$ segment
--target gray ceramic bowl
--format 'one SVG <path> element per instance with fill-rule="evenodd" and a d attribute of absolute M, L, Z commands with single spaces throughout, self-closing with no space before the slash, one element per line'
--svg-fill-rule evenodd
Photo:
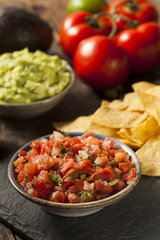
<path fill-rule="evenodd" d="M 118 148 L 122 148 L 127 152 L 128 152 L 131 158 L 131 160 L 134 164 L 136 168 L 137 172 L 136 181 L 134 184 L 129 185 L 124 189 L 117 193 L 107 198 L 106 198 L 99 200 L 90 202 L 73 204 L 67 203 L 58 203 L 41 199 L 37 197 L 32 196 L 27 193 L 18 182 L 16 179 L 15 168 L 13 164 L 13 162 L 17 159 L 19 150 L 16 152 L 10 161 L 8 167 L 8 176 L 11 183 L 16 190 L 24 197 L 37 204 L 43 208 L 46 211 L 51 214 L 54 214 L 62 216 L 71 217 L 76 217 L 88 215 L 96 212 L 111 204 L 115 203 L 126 196 L 127 195 L 134 189 L 138 182 L 140 178 L 141 174 L 141 170 L 140 163 L 136 155 L 135 154 L 129 147 L 122 143 L 117 140 L 113 139 L 115 146 L 116 150 Z M 79 136 L 83 134 L 82 132 L 69 132 L 68 134 L 73 137 L 74 136 Z M 29 143 L 22 147 L 21 149 L 28 151 L 30 149 L 29 145 L 32 143 L 30 141 Z M 96 137 L 100 139 L 104 139 L 106 136 L 98 134 L 95 134 Z M 45 138 L 49 138 L 49 134 L 48 136 L 44 136 Z"/>
<path fill-rule="evenodd" d="M 67 65 L 66 70 L 67 72 L 68 70 L 71 74 L 71 78 L 70 82 L 66 88 L 63 91 L 56 95 L 55 96 L 31 103 L 19 104 L 0 104 L 0 116 L 9 118 L 14 119 L 27 119 L 31 118 L 36 117 L 50 110 L 54 107 L 60 103 L 60 102 L 68 92 L 73 84 L 75 79 L 74 71 L 70 65 Z"/>

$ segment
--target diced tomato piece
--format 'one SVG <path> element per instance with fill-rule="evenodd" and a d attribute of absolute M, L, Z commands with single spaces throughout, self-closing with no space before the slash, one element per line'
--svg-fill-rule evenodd
<path fill-rule="evenodd" d="M 106 193 L 99 193 L 95 195 L 95 199 L 98 200 L 103 199 L 110 196 L 110 194 Z"/>
<path fill-rule="evenodd" d="M 14 163 L 15 168 L 16 167 L 20 164 L 21 164 L 26 161 L 24 157 L 23 156 L 19 157 Z"/>
<path fill-rule="evenodd" d="M 83 144 L 78 137 L 73 137 L 71 143 L 70 141 L 70 146 L 76 154 L 77 154 L 79 150 L 81 150 L 84 145 Z"/>
<path fill-rule="evenodd" d="M 17 174 L 21 172 L 23 170 L 24 166 L 24 164 L 19 164 L 16 168 L 15 170 Z"/>
<path fill-rule="evenodd" d="M 127 157 L 127 153 L 122 149 L 118 150 L 117 150 L 115 154 L 115 162 L 119 163 L 119 162 L 123 160 Z"/>
<path fill-rule="evenodd" d="M 94 183 L 95 192 L 96 191 L 103 193 L 108 193 L 109 194 L 113 192 L 113 188 L 108 184 L 107 183 L 106 181 L 102 181 L 100 178 L 100 180 L 96 180 Z"/>
<path fill-rule="evenodd" d="M 121 169 L 123 173 L 126 173 L 130 171 L 132 167 L 132 162 L 131 164 L 130 160 L 125 160 L 127 161 L 121 162 L 118 163 L 120 171 Z"/>
<path fill-rule="evenodd" d="M 75 179 L 74 184 L 75 185 L 70 186 L 69 189 L 70 190 L 74 192 L 78 191 L 82 191 L 83 190 L 84 182 L 83 181 L 79 179 Z"/>
<path fill-rule="evenodd" d="M 78 176 L 78 172 L 73 168 L 72 168 L 68 171 L 67 171 L 66 175 L 64 177 L 65 182 L 74 182 L 76 178 L 77 180 Z"/>
<path fill-rule="evenodd" d="M 94 171 L 94 166 L 91 162 L 90 160 L 85 160 L 79 163 L 79 172 L 81 173 L 92 174 Z"/>
<path fill-rule="evenodd" d="M 118 192 L 125 188 L 126 186 L 125 182 L 120 179 L 119 180 L 114 186 L 113 184 L 113 188 L 116 193 L 117 192 Z"/>
<path fill-rule="evenodd" d="M 56 192 L 53 192 L 50 199 L 51 201 L 64 203 L 66 198 L 66 194 L 64 192 L 58 191 L 54 191 Z"/>
<path fill-rule="evenodd" d="M 43 170 L 38 174 L 37 178 L 38 180 L 44 182 L 46 186 L 46 188 L 50 188 L 54 186 L 53 182 L 49 179 L 49 172 L 44 170 Z"/>
<path fill-rule="evenodd" d="M 124 178 L 126 182 L 128 181 L 135 180 L 136 176 L 136 169 L 134 168 L 132 168 L 131 171 L 123 175 Z"/>
<path fill-rule="evenodd" d="M 20 158 L 20 156 L 26 156 L 27 154 L 27 152 L 23 150 L 20 150 L 18 154 Z"/>
<path fill-rule="evenodd" d="M 79 203 L 80 201 L 80 196 L 79 198 L 76 194 L 72 193 L 69 193 L 68 196 L 68 201 L 71 203 Z"/>
<path fill-rule="evenodd" d="M 51 188 L 47 188 L 47 185 L 43 182 L 39 180 L 33 179 L 35 180 L 31 180 L 33 181 L 28 183 L 26 188 L 29 194 L 36 196 L 40 198 L 48 199 L 50 197 L 48 197 L 51 190 L 49 189 Z"/>
<path fill-rule="evenodd" d="M 38 154 L 40 154 L 41 146 L 39 140 L 38 139 L 34 141 L 33 141 L 31 145 L 30 146 L 31 148 L 35 150 Z"/>
<path fill-rule="evenodd" d="M 102 173 L 105 179 L 109 181 L 113 179 L 114 177 L 115 179 L 115 175 L 114 171 L 111 166 L 107 166 L 109 167 L 105 167 L 102 171 Z"/>
<path fill-rule="evenodd" d="M 32 178 L 33 176 L 38 174 L 39 170 L 38 172 L 37 165 L 34 163 L 28 162 L 30 163 L 26 163 L 23 169 L 18 175 L 18 180 L 19 182 L 23 182 L 24 179 L 26 181 L 24 182 L 29 182 Z"/>
<path fill-rule="evenodd" d="M 73 167 L 74 163 L 75 163 L 74 158 L 69 157 L 67 161 L 62 165 L 61 172 L 64 173 Z"/>

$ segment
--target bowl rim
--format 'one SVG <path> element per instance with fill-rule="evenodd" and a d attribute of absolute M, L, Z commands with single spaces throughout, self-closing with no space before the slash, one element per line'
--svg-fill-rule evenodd
<path fill-rule="evenodd" d="M 1 106 L 6 107 L 21 107 L 32 106 L 38 104 L 44 104 L 49 102 L 53 100 L 66 93 L 72 86 L 75 81 L 75 76 L 74 71 L 70 64 L 67 63 L 66 68 L 67 71 L 70 72 L 71 75 L 70 80 L 67 86 L 60 92 L 55 95 L 54 95 L 50 97 L 39 100 L 34 102 L 28 103 L 0 103 L 0 108 Z"/>
<path fill-rule="evenodd" d="M 37 139 L 48 138 L 52 135 L 51 134 L 39 137 L 29 142 L 23 146 L 18 150 L 16 152 L 12 157 L 8 165 L 8 177 L 13 187 L 24 197 L 33 202 L 45 207 L 54 207 L 64 209 L 76 210 L 89 209 L 93 207 L 97 207 L 97 208 L 106 206 L 114 203 L 118 201 L 127 195 L 135 188 L 139 181 L 141 176 L 141 167 L 140 162 L 138 158 L 132 149 L 123 143 L 118 140 L 111 137 L 100 134 L 94 133 L 94 135 L 98 138 L 103 139 L 107 137 L 113 139 L 114 143 L 114 144 L 128 152 L 130 156 L 132 159 L 131 160 L 135 165 L 137 173 L 136 175 L 136 179 L 135 183 L 130 184 L 125 188 L 121 190 L 121 191 L 110 196 L 102 199 L 83 203 L 64 203 L 54 202 L 47 200 L 42 199 L 31 195 L 26 192 L 17 180 L 15 176 L 17 175 L 14 171 L 15 167 L 14 168 L 13 162 L 17 159 L 19 150 L 29 148 L 29 146 L 33 141 Z M 86 132 L 65 132 L 68 134 L 73 137 L 74 136 L 79 136 L 85 133 Z"/>

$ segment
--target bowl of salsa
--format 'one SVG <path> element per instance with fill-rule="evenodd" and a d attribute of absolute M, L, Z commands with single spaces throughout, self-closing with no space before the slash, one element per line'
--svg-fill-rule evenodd
<path fill-rule="evenodd" d="M 103 208 L 120 200 L 130 193 L 135 187 L 140 179 L 141 171 L 139 160 L 133 151 L 129 147 L 115 139 L 91 132 L 84 133 L 80 132 L 74 132 L 64 133 L 60 131 L 55 131 L 50 135 L 41 137 L 27 144 L 16 152 L 10 161 L 8 168 L 8 174 L 10 182 L 16 190 L 26 198 L 39 205 L 45 210 L 50 213 L 63 216 L 85 216 L 96 212 Z"/>

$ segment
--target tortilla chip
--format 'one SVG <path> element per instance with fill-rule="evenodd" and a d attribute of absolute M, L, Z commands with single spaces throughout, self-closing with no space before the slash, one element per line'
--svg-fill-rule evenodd
<path fill-rule="evenodd" d="M 133 87 L 137 93 L 137 94 L 141 101 L 143 105 L 146 112 L 157 120 L 160 126 L 160 86 L 155 86 L 157 85 L 152 84 L 147 85 L 147 87 L 141 88 L 140 87 L 138 84 L 134 84 Z M 149 86 L 150 85 L 150 89 Z"/>
<path fill-rule="evenodd" d="M 120 100 L 114 100 L 108 104 L 108 106 L 110 109 L 119 110 L 125 110 L 128 106 L 128 104 Z"/>
<path fill-rule="evenodd" d="M 128 140 L 130 146 L 131 146 L 137 149 L 143 145 L 143 142 L 135 137 L 133 133 L 132 133 L 130 129 L 122 128 L 116 133 L 123 139 Z"/>
<path fill-rule="evenodd" d="M 102 100 L 101 103 L 101 107 L 104 106 L 108 106 L 109 103 L 110 105 L 110 102 L 106 100 Z"/>
<path fill-rule="evenodd" d="M 96 111 L 92 117 L 91 123 L 92 122 L 108 128 L 131 128 L 136 126 L 147 118 L 147 114 L 145 113 L 134 112 L 128 111 L 120 111 L 111 109 L 106 106 L 102 106 L 104 107 L 101 107 Z"/>
<path fill-rule="evenodd" d="M 159 126 L 157 121 L 152 117 L 148 117 L 146 120 L 135 127 L 131 129 L 131 131 L 136 138 L 143 142 L 143 144 L 159 130 Z"/>
<path fill-rule="evenodd" d="M 144 91 L 148 91 L 146 90 L 150 89 L 156 85 L 149 82 L 143 81 L 140 82 L 139 82 L 132 84 L 132 88 L 133 88 L 135 92 L 137 89 L 140 89 Z"/>
<path fill-rule="evenodd" d="M 158 133 L 149 139 L 136 153 L 141 163 L 142 170 L 142 174 L 150 176 L 160 176 L 160 132 L 158 132 Z"/>
<path fill-rule="evenodd" d="M 138 111 L 143 112 L 144 110 L 144 108 L 137 94 L 138 93 L 132 92 L 131 93 L 127 93 L 124 97 L 124 103 L 128 105 L 127 110 L 130 111 Z"/>
<path fill-rule="evenodd" d="M 103 135 L 115 138 L 119 137 L 117 133 L 117 129 L 118 131 L 119 129 L 112 128 L 108 128 L 100 125 L 96 123 L 91 122 L 91 125 L 90 123 L 88 131 L 92 131 L 96 133 L 103 134 Z"/>
<path fill-rule="evenodd" d="M 57 122 L 53 123 L 53 125 L 56 129 L 60 129 L 60 130 L 68 132 L 71 131 L 76 132 L 80 131 L 84 132 L 88 129 L 90 124 L 91 116 L 81 116 L 72 121 L 66 122 Z"/>

